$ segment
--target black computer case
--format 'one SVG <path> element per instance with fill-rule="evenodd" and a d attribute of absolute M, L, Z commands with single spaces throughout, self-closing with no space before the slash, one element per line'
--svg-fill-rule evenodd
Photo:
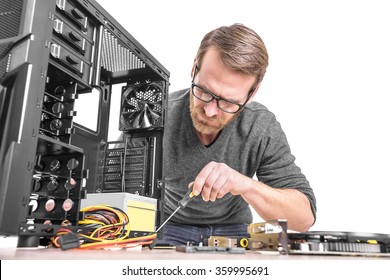
<path fill-rule="evenodd" d="M 0 6 L 0 234 L 19 236 L 18 246 L 37 246 L 45 239 L 52 236 L 64 225 L 76 231 L 80 217 L 80 202 L 88 193 L 125 192 L 154 198 L 159 201 L 156 225 L 162 221 L 164 188 L 162 159 L 164 126 L 167 120 L 167 104 L 169 81 L 169 73 L 141 44 L 94 0 L 1 0 Z M 112 117 L 111 102 L 114 93 L 113 86 L 121 83 L 118 130 L 121 135 L 115 141 L 108 139 L 109 121 Z M 75 117 L 83 111 L 88 112 L 89 105 L 76 106 L 79 99 L 90 95 L 97 105 L 97 114 L 91 116 L 96 124 L 92 129 L 75 121 Z"/>

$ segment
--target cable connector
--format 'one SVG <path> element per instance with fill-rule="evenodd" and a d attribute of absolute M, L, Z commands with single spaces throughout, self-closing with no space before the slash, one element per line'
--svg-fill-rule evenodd
<path fill-rule="evenodd" d="M 72 249 L 75 248 L 79 248 L 80 246 L 79 238 L 77 234 L 75 233 L 68 233 L 66 234 L 61 234 L 58 238 L 58 243 L 60 246 L 62 250 Z"/>

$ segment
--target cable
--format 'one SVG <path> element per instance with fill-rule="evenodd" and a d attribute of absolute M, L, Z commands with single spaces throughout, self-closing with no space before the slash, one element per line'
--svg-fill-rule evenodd
<path fill-rule="evenodd" d="M 89 206 L 82 209 L 79 211 L 84 213 L 84 219 L 79 221 L 82 231 L 77 233 L 75 233 L 66 228 L 61 228 L 54 237 L 51 238 L 52 244 L 56 247 L 60 247 L 64 250 L 73 248 L 86 249 L 119 248 L 129 248 L 144 245 L 148 245 L 153 243 L 157 236 L 156 233 L 140 237 L 130 237 L 130 230 L 129 219 L 126 213 L 121 209 L 105 205 L 97 205 L 93 206 Z"/>

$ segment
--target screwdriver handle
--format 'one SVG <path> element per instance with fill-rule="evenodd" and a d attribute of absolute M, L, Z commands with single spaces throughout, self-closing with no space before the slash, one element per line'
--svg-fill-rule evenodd
<path fill-rule="evenodd" d="M 185 195 L 184 195 L 183 199 L 178 202 L 180 203 L 178 203 L 180 207 L 184 208 L 195 195 L 193 194 L 192 189 L 193 188 L 189 188 Z"/>

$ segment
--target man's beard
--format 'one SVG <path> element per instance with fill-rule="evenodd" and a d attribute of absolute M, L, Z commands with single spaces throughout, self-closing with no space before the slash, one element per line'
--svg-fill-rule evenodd
<path fill-rule="evenodd" d="M 203 106 L 195 107 L 194 102 L 194 96 L 190 93 L 190 109 L 192 121 L 195 128 L 199 133 L 207 135 L 217 134 L 218 133 L 238 116 L 236 113 L 233 118 L 226 120 L 220 118 L 216 116 L 210 117 L 206 117 Z M 199 115 L 200 116 L 202 120 L 199 119 Z"/>

